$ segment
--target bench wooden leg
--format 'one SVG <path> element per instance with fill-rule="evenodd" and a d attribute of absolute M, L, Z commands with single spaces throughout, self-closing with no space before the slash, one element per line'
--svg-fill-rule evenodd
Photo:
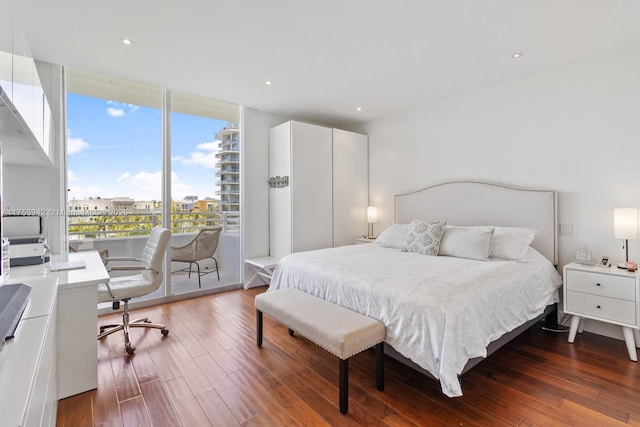
<path fill-rule="evenodd" d="M 376 386 L 379 391 L 384 391 L 384 341 L 375 346 L 376 370 Z"/>
<path fill-rule="evenodd" d="M 261 311 L 257 310 L 256 309 L 257 330 L 257 346 L 260 347 L 262 346 L 263 336 L 263 314 Z"/>
<path fill-rule="evenodd" d="M 345 415 L 348 411 L 348 375 L 349 359 L 340 359 L 339 377 L 339 398 L 340 412 Z"/>

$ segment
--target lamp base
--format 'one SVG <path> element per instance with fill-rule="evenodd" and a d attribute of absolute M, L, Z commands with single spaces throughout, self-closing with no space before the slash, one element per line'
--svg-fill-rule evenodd
<path fill-rule="evenodd" d="M 626 261 L 628 262 L 619 263 L 617 264 L 618 268 L 625 269 L 631 272 L 633 272 L 637 270 L 637 263 L 633 261 Z"/>

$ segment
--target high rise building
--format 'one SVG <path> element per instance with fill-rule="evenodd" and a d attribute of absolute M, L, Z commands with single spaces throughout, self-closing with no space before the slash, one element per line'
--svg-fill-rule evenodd
<path fill-rule="evenodd" d="M 240 207 L 240 151 L 239 130 L 236 125 L 232 123 L 216 134 L 216 138 L 219 142 L 220 151 L 216 154 L 217 160 L 216 167 L 220 169 L 215 175 L 220 178 L 216 182 L 216 186 L 220 188 L 215 194 L 220 196 L 220 208 L 221 212 L 238 212 Z"/>

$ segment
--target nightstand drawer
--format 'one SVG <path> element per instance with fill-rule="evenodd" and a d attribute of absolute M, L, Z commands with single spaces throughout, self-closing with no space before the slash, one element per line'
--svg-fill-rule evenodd
<path fill-rule="evenodd" d="M 604 296 L 631 301 L 635 301 L 635 296 L 636 290 L 634 277 L 625 277 L 581 271 L 568 270 L 565 286 L 571 291 L 583 292 L 591 294 Z"/>
<path fill-rule="evenodd" d="M 565 301 L 566 311 L 575 314 L 588 316 L 600 319 L 613 321 L 632 325 L 636 325 L 636 307 L 635 302 L 578 292 L 568 291 L 567 301 Z"/>

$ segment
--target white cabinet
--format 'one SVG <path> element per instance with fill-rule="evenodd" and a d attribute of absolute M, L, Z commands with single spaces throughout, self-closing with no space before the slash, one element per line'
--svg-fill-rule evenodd
<path fill-rule="evenodd" d="M 7 40 L 11 40 L 11 52 L 0 51 L 0 142 L 2 146 L 4 161 L 9 163 L 48 166 L 52 165 L 49 157 L 50 131 L 51 114 L 48 101 L 41 82 L 36 63 L 31 56 L 26 37 L 18 21 L 12 18 L 10 20 L 12 25 L 0 30 Z"/>
<path fill-rule="evenodd" d="M 71 253 L 68 261 L 85 261 L 85 269 L 51 272 L 47 264 L 11 268 L 12 277 L 10 283 L 24 283 L 32 287 L 29 297 L 30 301 L 17 330 L 15 338 L 9 340 L 0 354 L 0 414 L 2 426 L 55 426 L 56 420 L 58 399 L 97 388 L 97 284 L 108 281 L 109 276 L 98 253 L 94 251 Z M 61 261 L 61 255 L 54 255 L 54 261 Z"/>
<path fill-rule="evenodd" d="M 290 253 L 342 245 L 351 244 L 366 231 L 366 209 L 368 197 L 368 181 L 367 136 L 359 134 L 295 121 L 289 121 L 270 129 L 269 147 L 270 205 L 270 256 L 280 258 Z"/>
<path fill-rule="evenodd" d="M 577 332 L 582 330 L 581 323 L 584 318 L 620 325 L 622 329 L 630 359 L 637 362 L 636 346 L 638 343 L 639 311 L 640 273 L 616 268 L 587 267 L 574 263 L 570 263 L 564 267 L 563 289 L 564 311 L 572 316 L 568 341 L 573 344 Z"/>

